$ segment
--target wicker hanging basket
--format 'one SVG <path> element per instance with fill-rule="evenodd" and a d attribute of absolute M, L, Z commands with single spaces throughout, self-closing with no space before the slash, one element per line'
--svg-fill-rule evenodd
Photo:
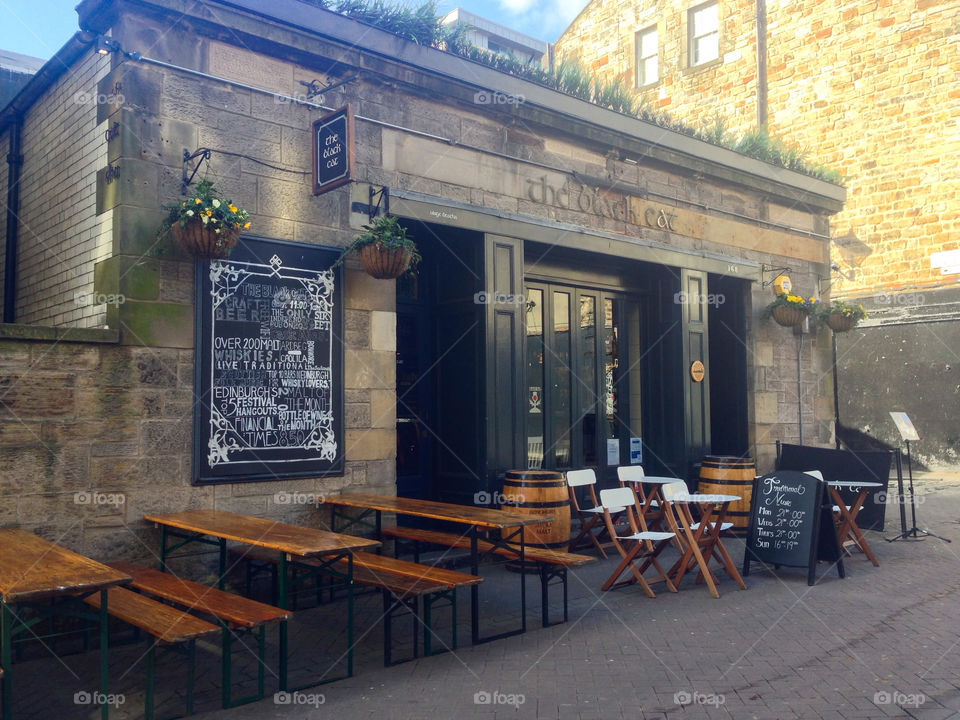
<path fill-rule="evenodd" d="M 839 312 L 831 312 L 826 318 L 826 324 L 835 332 L 846 332 L 856 327 L 858 321 L 855 317 L 846 316 Z"/>
<path fill-rule="evenodd" d="M 770 308 L 771 315 L 778 324 L 785 327 L 794 327 L 799 325 L 803 322 L 807 315 L 807 310 L 799 307 L 793 307 L 782 305 L 777 305 Z"/>
<path fill-rule="evenodd" d="M 182 227 L 179 222 L 175 222 L 171 227 L 172 232 L 182 250 L 189 255 L 201 260 L 221 259 L 227 257 L 238 241 L 240 233 L 239 228 L 225 229 L 218 233 L 204 225 L 200 220 L 192 219 Z"/>
<path fill-rule="evenodd" d="M 406 272 L 412 257 L 410 250 L 403 248 L 390 248 L 375 244 L 363 245 L 358 249 L 359 259 L 364 271 L 376 279 L 394 279 Z"/>

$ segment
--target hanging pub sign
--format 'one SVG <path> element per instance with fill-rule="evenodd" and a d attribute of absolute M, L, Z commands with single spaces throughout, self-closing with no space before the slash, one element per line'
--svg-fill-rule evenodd
<path fill-rule="evenodd" d="M 198 264 L 195 381 L 198 396 L 195 406 L 193 484 L 236 482 L 342 474 L 344 461 L 343 410 L 343 335 L 342 270 L 331 270 L 340 250 L 294 243 L 243 237 L 228 259 Z"/>
<path fill-rule="evenodd" d="M 354 125 L 352 106 L 348 105 L 317 120 L 313 125 L 313 195 L 322 194 L 351 181 L 353 162 Z"/>

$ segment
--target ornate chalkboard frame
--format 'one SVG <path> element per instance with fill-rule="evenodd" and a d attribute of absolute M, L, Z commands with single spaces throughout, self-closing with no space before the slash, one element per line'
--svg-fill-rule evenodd
<path fill-rule="evenodd" d="M 342 268 L 330 269 L 341 253 L 338 249 L 249 236 L 244 236 L 227 260 L 196 263 L 195 382 L 193 481 L 195 485 L 244 482 L 344 474 L 343 319 Z"/>

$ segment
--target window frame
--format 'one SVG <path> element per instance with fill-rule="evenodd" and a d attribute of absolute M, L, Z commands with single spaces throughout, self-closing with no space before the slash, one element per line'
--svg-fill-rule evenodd
<path fill-rule="evenodd" d="M 719 0 L 708 0 L 689 8 L 687 12 L 687 28 L 688 68 L 695 69 L 720 62 L 722 58 L 721 46 L 721 27 L 720 4 Z M 695 18 L 696 14 L 711 6 L 716 7 L 717 18 L 716 29 L 701 35 L 696 35 Z M 716 56 L 697 62 L 698 41 L 716 34 Z"/>
<path fill-rule="evenodd" d="M 658 25 L 655 23 L 638 30 L 635 34 L 635 87 L 640 88 L 645 88 L 653 86 L 660 82 L 661 78 L 660 65 L 660 54 L 659 31 Z M 641 55 L 643 38 L 651 33 L 655 35 L 656 48 L 653 54 L 645 56 Z M 643 71 L 645 65 L 644 61 L 650 58 L 655 58 L 657 66 L 657 74 L 655 79 L 651 80 L 647 80 Z"/>

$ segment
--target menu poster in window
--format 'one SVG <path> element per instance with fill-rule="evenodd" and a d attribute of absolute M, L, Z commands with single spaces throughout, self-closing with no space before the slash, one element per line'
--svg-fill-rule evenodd
<path fill-rule="evenodd" d="M 818 560 L 840 560 L 830 507 L 824 504 L 825 483 L 814 476 L 798 471 L 782 470 L 759 477 L 755 481 L 752 495 L 749 528 L 746 543 L 742 574 L 749 575 L 751 561 L 778 566 L 806 567 L 808 571 L 808 584 L 814 585 L 816 564 Z M 838 572 L 844 577 L 843 566 L 839 563 Z"/>
<path fill-rule="evenodd" d="M 337 474 L 343 474 L 343 314 L 341 269 L 331 270 L 339 255 L 338 249 L 244 237 L 228 259 L 198 264 L 195 385 L 198 395 L 195 411 L 194 484 L 254 481 Z"/>

